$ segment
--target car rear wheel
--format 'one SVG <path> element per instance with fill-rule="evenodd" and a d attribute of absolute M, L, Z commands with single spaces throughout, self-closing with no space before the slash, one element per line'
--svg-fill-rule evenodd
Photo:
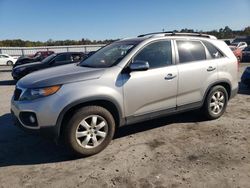
<path fill-rule="evenodd" d="M 6 65 L 9 66 L 13 66 L 13 62 L 11 61 L 7 61 Z"/>
<path fill-rule="evenodd" d="M 203 107 L 204 111 L 205 114 L 208 119 L 216 119 L 223 115 L 223 114 L 225 111 L 227 105 L 228 99 L 228 94 L 226 90 L 223 86 L 217 85 L 219 86 L 214 86 L 209 92 L 207 96 Z"/>
<path fill-rule="evenodd" d="M 115 122 L 113 117 L 109 111 L 102 107 L 98 106 L 86 106 L 77 111 L 70 120 L 66 126 L 64 133 L 64 138 L 66 143 L 72 151 L 76 154 L 80 156 L 88 156 L 93 155 L 101 151 L 108 146 L 113 137 L 115 130 Z"/>

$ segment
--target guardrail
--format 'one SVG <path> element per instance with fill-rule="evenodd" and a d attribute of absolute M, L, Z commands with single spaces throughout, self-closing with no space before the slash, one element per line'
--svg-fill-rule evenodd
<path fill-rule="evenodd" d="M 104 44 L 99 44 L 95 45 L 81 45 L 63 46 L 51 46 L 33 47 L 0 47 L 0 54 L 7 54 L 13 56 L 18 56 L 35 54 L 38 51 L 54 51 L 55 53 L 66 52 L 84 52 L 86 53 L 91 51 L 95 51 L 104 46 L 106 45 Z"/>

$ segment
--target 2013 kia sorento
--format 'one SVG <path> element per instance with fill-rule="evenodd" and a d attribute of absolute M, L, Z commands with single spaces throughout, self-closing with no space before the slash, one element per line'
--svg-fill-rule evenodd
<path fill-rule="evenodd" d="M 155 118 L 166 115 L 201 108 L 208 119 L 217 119 L 224 113 L 229 99 L 235 96 L 238 90 L 237 69 L 237 59 L 227 45 L 213 36 L 194 33 L 183 33 L 163 32 L 141 35 L 135 38 L 120 40 L 104 47 L 91 56 L 79 63 L 62 66 L 39 71 L 30 74 L 18 81 L 11 104 L 11 108 L 16 124 L 25 129 L 44 133 L 56 139 L 63 138 L 66 145 L 79 155 L 84 156 L 96 154 L 105 148 L 111 141 L 116 129 L 122 126 Z"/>

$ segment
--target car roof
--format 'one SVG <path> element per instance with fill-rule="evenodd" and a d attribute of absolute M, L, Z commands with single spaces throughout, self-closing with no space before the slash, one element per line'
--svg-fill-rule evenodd
<path fill-rule="evenodd" d="M 56 55 L 67 54 L 85 54 L 82 52 L 58 52 L 60 53 L 55 53 Z M 52 55 L 52 54 L 51 53 L 51 55 Z"/>

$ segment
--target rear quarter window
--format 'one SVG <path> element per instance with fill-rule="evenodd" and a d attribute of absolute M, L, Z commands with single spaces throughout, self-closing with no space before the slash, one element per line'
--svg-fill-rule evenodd
<path fill-rule="evenodd" d="M 209 42 L 205 41 L 202 41 L 202 42 L 206 47 L 209 53 L 211 58 L 214 59 L 224 57 L 224 56 L 214 45 Z"/>

